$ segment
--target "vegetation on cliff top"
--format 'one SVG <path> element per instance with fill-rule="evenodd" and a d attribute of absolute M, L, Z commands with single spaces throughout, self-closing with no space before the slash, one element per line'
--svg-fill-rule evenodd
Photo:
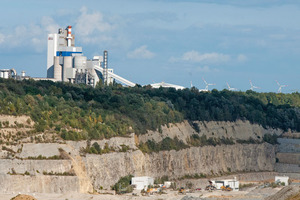
<path fill-rule="evenodd" d="M 52 131 L 60 134 L 66 140 L 99 139 L 126 135 L 130 132 L 142 134 L 149 130 L 160 130 L 160 126 L 185 120 L 222 121 L 248 120 L 252 123 L 260 124 L 265 127 L 280 128 L 284 130 L 290 129 L 300 131 L 300 93 L 285 94 L 246 92 L 232 92 L 227 90 L 207 92 L 199 92 L 196 88 L 180 90 L 176 90 L 172 88 L 165 88 L 153 89 L 149 86 L 144 87 L 138 86 L 131 88 L 116 84 L 106 87 L 93 88 L 89 86 L 60 83 L 56 83 L 49 81 L 40 81 L 26 80 L 20 81 L 0 79 L 0 113 L 12 115 L 29 115 L 35 122 L 35 128 L 37 132 Z"/>

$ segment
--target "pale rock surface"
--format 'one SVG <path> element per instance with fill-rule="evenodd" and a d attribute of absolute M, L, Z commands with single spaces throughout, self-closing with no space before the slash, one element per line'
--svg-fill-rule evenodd
<path fill-rule="evenodd" d="M 137 176 L 150 176 L 156 178 L 164 176 L 168 176 L 174 178 L 179 178 L 185 175 L 204 174 L 218 174 L 229 171 L 233 172 L 258 171 L 273 171 L 275 162 L 275 148 L 269 144 L 256 144 L 242 145 L 239 144 L 227 146 L 228 145 L 216 146 L 194 147 L 177 151 L 162 151 L 158 153 L 144 154 L 138 150 L 133 152 L 121 153 L 111 153 L 98 156 L 94 155 L 87 155 L 86 160 L 87 171 L 93 182 L 95 188 L 99 188 L 101 187 L 108 188 L 120 179 L 120 177 L 130 174 Z"/>
<path fill-rule="evenodd" d="M 193 122 L 199 125 L 200 132 L 198 133 L 196 132 L 187 121 L 181 123 L 171 124 L 168 126 L 162 126 L 162 133 L 155 131 L 148 131 L 147 134 L 139 135 L 139 142 L 145 143 L 148 140 L 153 140 L 156 142 L 162 141 L 165 137 L 169 137 L 173 140 L 176 136 L 180 140 L 187 144 L 187 141 L 192 134 L 199 134 L 199 136 L 206 135 L 207 138 L 212 137 L 217 138 L 221 138 L 223 137 L 228 138 L 232 138 L 235 140 L 239 139 L 242 140 L 247 140 L 251 137 L 257 140 L 262 140 L 264 134 L 266 133 L 279 135 L 283 133 L 283 131 L 279 129 L 272 129 L 270 128 L 266 129 L 260 125 L 256 124 L 252 124 L 248 121 L 237 120 L 236 122 L 219 122 L 215 121 L 205 122 L 199 121 Z"/>

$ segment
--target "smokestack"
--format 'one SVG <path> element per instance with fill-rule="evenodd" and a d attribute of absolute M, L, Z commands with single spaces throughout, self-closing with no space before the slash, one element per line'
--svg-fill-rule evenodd
<path fill-rule="evenodd" d="M 103 70 L 104 84 L 107 85 L 108 83 L 108 53 L 105 49 L 103 57 Z"/>
<path fill-rule="evenodd" d="M 70 47 L 71 45 L 72 36 L 71 35 L 72 26 L 68 26 L 67 29 L 68 33 L 67 34 L 67 46 Z"/>

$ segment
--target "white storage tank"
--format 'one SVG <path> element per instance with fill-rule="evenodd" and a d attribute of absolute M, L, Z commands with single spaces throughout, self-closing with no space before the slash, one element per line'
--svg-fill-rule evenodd
<path fill-rule="evenodd" d="M 87 65 L 87 57 L 83 56 L 75 56 L 74 59 L 74 68 L 79 69 L 86 69 Z"/>
<path fill-rule="evenodd" d="M 59 80 L 57 81 L 62 81 L 62 67 L 59 63 L 60 59 L 60 57 L 56 56 L 54 58 L 54 79 Z"/>
<path fill-rule="evenodd" d="M 9 72 L 8 71 L 4 71 L 3 74 L 3 78 L 8 79 L 9 77 Z"/>
<path fill-rule="evenodd" d="M 0 78 L 3 78 L 4 76 L 4 74 L 2 70 L 0 73 Z"/>
<path fill-rule="evenodd" d="M 63 59 L 63 81 L 66 82 L 68 81 L 67 74 L 68 69 L 72 68 L 73 64 L 72 66 L 73 62 L 71 61 L 73 61 L 73 57 L 71 56 L 65 56 Z"/>

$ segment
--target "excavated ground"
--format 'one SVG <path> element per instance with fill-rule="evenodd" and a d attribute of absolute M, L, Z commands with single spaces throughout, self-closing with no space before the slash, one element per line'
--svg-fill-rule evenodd
<path fill-rule="evenodd" d="M 132 194 L 118 195 L 113 195 L 81 194 L 77 193 L 69 194 L 38 194 L 40 193 L 30 195 L 34 196 L 37 200 L 67 200 L 65 199 L 74 200 L 92 200 L 90 199 L 97 200 L 263 200 L 267 197 L 276 193 L 281 189 L 279 188 L 266 188 L 262 189 L 250 188 L 246 191 L 234 191 L 230 192 L 220 191 L 209 192 L 207 191 L 203 191 L 188 193 L 185 195 L 180 194 L 176 191 L 167 190 L 165 194 L 156 194 L 148 196 L 140 196 L 142 195 L 134 196 Z M 16 195 L 10 194 L 0 195 L 0 200 L 6 200 L 11 198 Z M 26 199 L 19 199 L 22 200 L 28 200 Z"/>

